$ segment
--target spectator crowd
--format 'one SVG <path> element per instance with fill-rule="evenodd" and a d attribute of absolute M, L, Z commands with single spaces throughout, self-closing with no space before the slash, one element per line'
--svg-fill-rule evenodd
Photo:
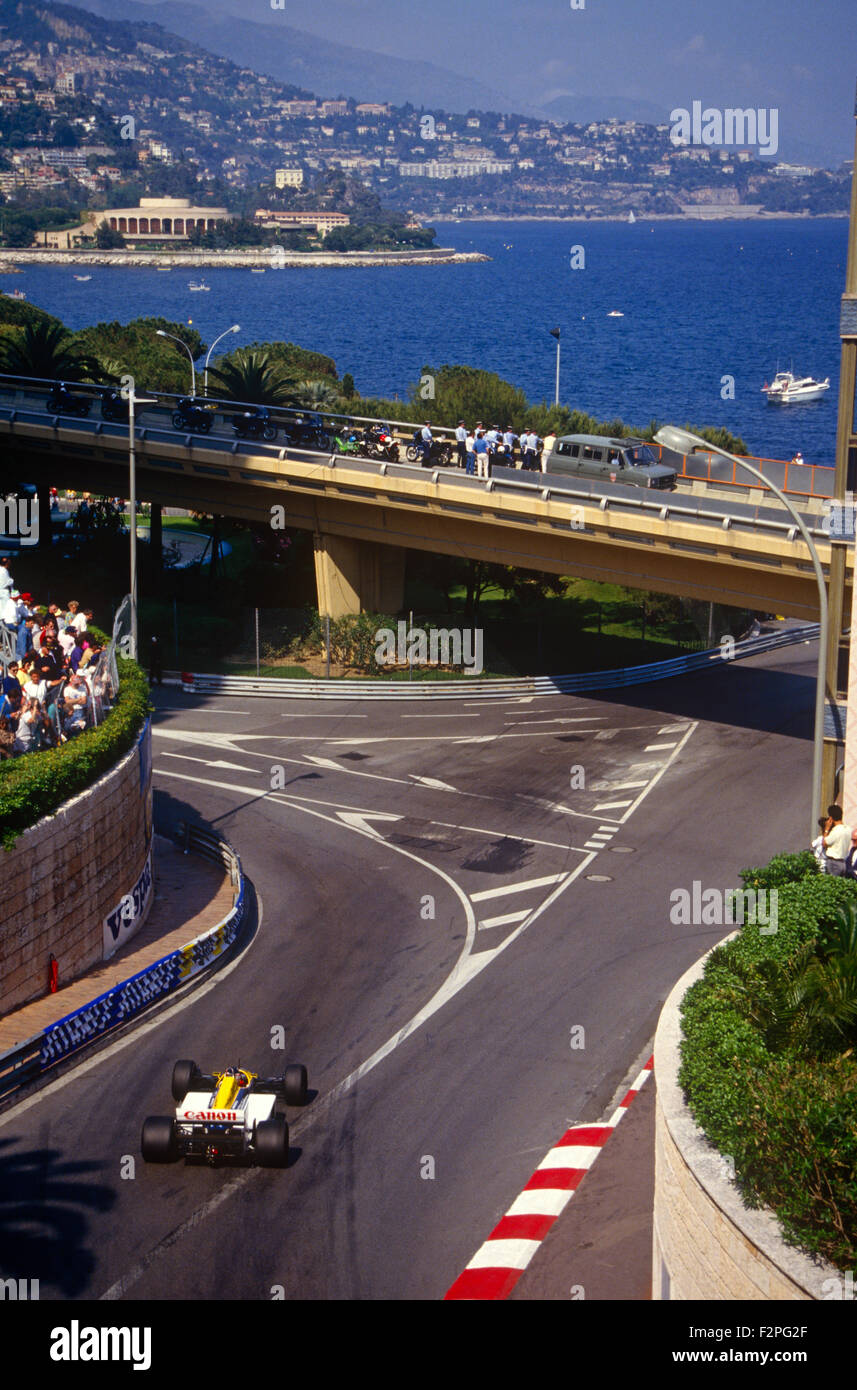
<path fill-rule="evenodd" d="M 556 434 L 552 433 L 543 440 L 534 430 L 517 435 L 508 425 L 501 429 L 497 424 L 487 427 L 479 420 L 470 430 L 461 419 L 455 431 L 455 454 L 457 463 L 469 474 L 488 478 L 492 464 L 529 471 L 544 471 L 556 442 Z M 419 433 L 419 441 L 423 451 L 423 462 L 430 461 L 433 442 L 431 422 L 427 422 Z"/>
<path fill-rule="evenodd" d="M 9 556 L 0 556 L 0 648 L 3 676 L 0 698 L 0 760 L 61 744 L 98 721 L 100 708 L 110 699 L 109 677 L 104 670 L 103 647 L 89 632 L 92 610 L 81 610 L 78 601 L 69 601 L 64 611 L 58 604 L 39 605 L 30 593 L 22 593 L 13 581 Z"/>

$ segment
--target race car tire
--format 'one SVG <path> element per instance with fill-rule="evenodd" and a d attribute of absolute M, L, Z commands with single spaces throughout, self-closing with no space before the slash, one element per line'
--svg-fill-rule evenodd
<path fill-rule="evenodd" d="M 178 1146 L 176 1132 L 176 1121 L 170 1117 L 156 1116 L 147 1118 L 144 1122 L 141 1135 L 141 1151 L 144 1161 L 152 1163 L 165 1163 L 174 1162 L 178 1157 Z"/>
<path fill-rule="evenodd" d="M 286 1067 L 283 1077 L 283 1091 L 287 1104 L 294 1106 L 301 1106 L 306 1105 L 308 1084 L 307 1071 L 305 1065 L 291 1065 Z"/>
<path fill-rule="evenodd" d="M 256 1128 L 255 1147 L 259 1165 L 265 1167 L 284 1167 L 288 1164 L 289 1146 L 289 1128 L 285 1117 L 276 1114 L 273 1118 L 259 1123 Z"/>
<path fill-rule="evenodd" d="M 177 1104 L 184 1100 L 185 1096 L 191 1088 L 192 1084 L 200 1074 L 200 1070 L 197 1064 L 191 1060 L 178 1060 L 174 1067 L 172 1077 L 172 1095 Z"/>

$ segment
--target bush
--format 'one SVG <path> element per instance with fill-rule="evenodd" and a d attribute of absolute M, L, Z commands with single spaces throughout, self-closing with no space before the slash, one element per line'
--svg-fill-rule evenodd
<path fill-rule="evenodd" d="M 0 821 L 3 850 L 10 850 L 18 836 L 41 819 L 56 812 L 64 802 L 85 790 L 113 767 L 120 757 L 132 747 L 150 710 L 148 681 L 139 666 L 130 660 L 117 655 L 120 683 L 115 705 L 99 727 L 85 731 L 74 739 L 54 749 L 27 755 L 0 763 Z"/>
<path fill-rule="evenodd" d="M 679 1080 L 694 1118 L 717 1149 L 733 1158 L 738 1186 L 748 1207 L 768 1206 L 778 1215 L 786 1240 L 845 1269 L 857 1264 L 857 1061 L 854 1056 L 855 931 L 848 929 L 857 908 L 857 888 L 852 881 L 819 874 L 811 853 L 778 855 L 765 868 L 746 870 L 741 876 L 746 887 L 775 888 L 778 896 L 777 934 L 764 936 L 748 922 L 734 939 L 711 952 L 702 978 L 687 991 L 681 1006 L 684 1033 Z"/>

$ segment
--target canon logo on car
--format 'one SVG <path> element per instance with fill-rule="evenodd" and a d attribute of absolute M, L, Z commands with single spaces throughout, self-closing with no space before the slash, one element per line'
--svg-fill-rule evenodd
<path fill-rule="evenodd" d="M 226 1111 L 210 1110 L 196 1111 L 188 1110 L 183 1113 L 183 1118 L 188 1120 L 235 1121 L 239 1119 L 238 1113 L 233 1111 Z"/>

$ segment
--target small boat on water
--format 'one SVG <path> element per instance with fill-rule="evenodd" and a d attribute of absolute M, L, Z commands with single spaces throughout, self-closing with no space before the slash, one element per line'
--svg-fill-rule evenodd
<path fill-rule="evenodd" d="M 26 293 L 19 289 L 5 292 L 8 297 L 14 300 L 21 301 L 26 300 Z"/>
<path fill-rule="evenodd" d="M 632 225 L 636 223 L 636 218 L 633 210 L 629 212 L 628 223 Z"/>
<path fill-rule="evenodd" d="M 75 280 L 81 282 L 86 282 L 92 279 L 92 275 L 79 275 L 75 274 Z"/>
<path fill-rule="evenodd" d="M 790 371 L 778 371 L 770 385 L 766 382 L 762 389 L 767 398 L 769 404 L 807 403 L 820 399 L 830 387 L 830 380 L 819 381 L 811 377 L 802 377 Z"/>
<path fill-rule="evenodd" d="M 189 290 L 193 292 L 209 292 L 211 288 L 204 281 L 197 282 L 191 281 L 188 285 Z"/>
<path fill-rule="evenodd" d="M 265 274 L 265 268 L 251 268 L 251 273 L 256 274 Z"/>
<path fill-rule="evenodd" d="M 611 318 L 619 318 L 624 317 L 624 313 L 621 311 L 614 311 L 609 312 L 607 316 Z"/>
<path fill-rule="evenodd" d="M 172 266 L 159 266 L 156 268 L 159 273 L 170 273 L 172 269 Z"/>

